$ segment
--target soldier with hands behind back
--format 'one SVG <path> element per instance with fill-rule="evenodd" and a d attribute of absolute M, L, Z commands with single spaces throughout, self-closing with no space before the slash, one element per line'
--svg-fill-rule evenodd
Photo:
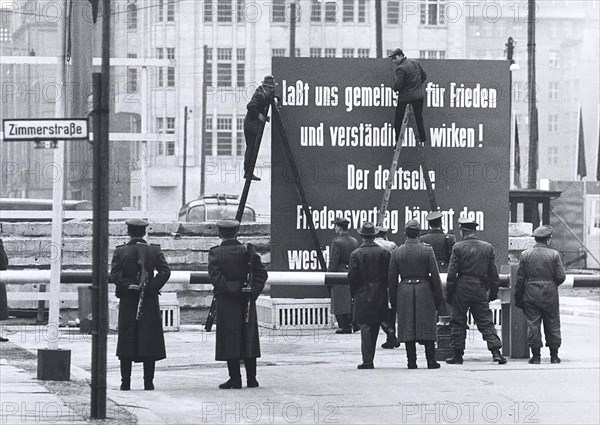
<path fill-rule="evenodd" d="M 111 278 L 116 286 L 116 296 L 120 299 L 119 308 L 117 355 L 120 360 L 121 382 L 120 390 L 130 390 L 132 362 L 144 362 L 144 390 L 154 390 L 153 381 L 156 361 L 166 358 L 166 353 L 159 302 L 159 292 L 170 277 L 170 269 L 159 245 L 153 244 L 148 245 L 144 238 L 149 222 L 139 219 L 126 220 L 130 242 L 115 248 L 111 264 Z M 144 274 L 148 277 L 145 282 L 139 281 Z"/>
<path fill-rule="evenodd" d="M 240 360 L 244 361 L 248 387 L 259 387 L 256 377 L 256 359 L 261 356 L 255 302 L 263 289 L 268 275 L 259 255 L 255 251 L 240 243 L 236 238 L 240 223 L 236 220 L 226 219 L 217 221 L 221 245 L 212 247 L 209 252 L 208 269 L 217 302 L 216 353 L 214 358 L 218 361 L 227 361 L 229 379 L 218 387 L 222 389 L 238 389 L 242 387 L 240 368 Z M 248 282 L 248 275 L 252 275 L 252 282 Z"/>
<path fill-rule="evenodd" d="M 458 220 L 462 240 L 456 243 L 453 248 L 448 269 L 446 291 L 446 300 L 453 308 L 451 319 L 451 345 L 455 354 L 445 362 L 449 364 L 462 364 L 465 344 L 467 326 L 467 314 L 469 310 L 491 353 L 493 361 L 504 365 L 507 361 L 500 352 L 502 345 L 501 341 L 497 334 L 493 321 L 493 315 L 489 307 L 489 302 L 497 299 L 499 288 L 499 277 L 495 262 L 495 253 L 491 244 L 481 240 L 476 236 L 477 223 L 470 219 L 462 217 Z"/>
<path fill-rule="evenodd" d="M 424 345 L 428 369 L 437 369 L 441 365 L 435 361 L 435 342 L 437 338 L 437 312 L 443 304 L 444 300 L 440 278 L 434 254 L 432 248 L 419 241 L 420 225 L 418 221 L 412 220 L 405 224 L 406 242 L 392 252 L 390 263 L 388 280 L 392 302 L 396 306 L 398 317 L 398 340 L 405 343 L 408 369 L 417 369 L 417 361 L 416 342 Z"/>
<path fill-rule="evenodd" d="M 541 326 L 543 321 L 546 344 L 550 349 L 551 363 L 556 364 L 562 362 L 558 356 L 558 350 L 561 344 L 560 316 L 558 286 L 562 284 L 566 277 L 564 268 L 559 253 L 550 247 L 550 241 L 553 229 L 549 226 L 540 226 L 534 230 L 535 245 L 521 253 L 517 273 L 517 281 L 515 289 L 515 305 L 523 310 L 527 320 L 527 337 L 532 356 L 529 361 L 530 364 L 541 364 L 541 349 L 543 345 L 541 335 Z"/>

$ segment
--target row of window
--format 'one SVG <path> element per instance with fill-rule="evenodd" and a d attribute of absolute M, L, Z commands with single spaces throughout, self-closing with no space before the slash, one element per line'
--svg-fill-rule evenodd
<path fill-rule="evenodd" d="M 244 22 L 245 14 L 248 13 L 249 7 L 244 0 L 204 0 L 204 11 L 203 22 L 233 23 L 234 19 L 238 23 Z M 310 23 L 337 23 L 340 10 L 340 5 L 335 1 L 311 0 L 310 7 Z M 424 25 L 445 25 L 445 0 L 422 0 L 420 4 L 420 22 Z M 345 23 L 367 23 L 368 0 L 341 0 L 341 20 Z M 271 11 L 272 22 L 281 23 L 289 21 L 290 17 L 290 0 L 272 0 Z M 156 16 L 158 22 L 175 22 L 175 0 L 158 0 Z M 137 0 L 128 0 L 126 8 L 126 24 L 128 30 L 136 30 L 138 25 L 138 11 Z M 387 0 L 387 24 L 401 24 L 401 2 L 397 0 Z M 299 9 L 296 15 L 296 22 L 300 21 L 301 14 Z M 301 3 L 296 4 L 301 7 Z"/>

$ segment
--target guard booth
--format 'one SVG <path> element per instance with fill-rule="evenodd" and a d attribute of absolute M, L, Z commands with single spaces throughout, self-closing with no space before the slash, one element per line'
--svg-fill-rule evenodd
<path fill-rule="evenodd" d="M 535 189 L 513 189 L 509 191 L 510 215 L 510 223 L 523 222 L 532 223 L 534 228 L 542 224 L 545 225 L 550 225 L 550 201 L 559 198 L 562 192 L 560 191 L 555 191 Z"/>

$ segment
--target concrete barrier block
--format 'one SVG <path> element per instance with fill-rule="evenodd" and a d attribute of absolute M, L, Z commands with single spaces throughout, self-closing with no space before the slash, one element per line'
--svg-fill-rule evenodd
<path fill-rule="evenodd" d="M 526 237 L 522 236 L 520 237 L 509 237 L 509 251 L 522 251 L 526 249 L 531 248 L 535 243 L 535 239 L 530 236 Z"/>
<path fill-rule="evenodd" d="M 509 237 L 518 237 L 531 236 L 533 231 L 533 227 L 532 223 L 521 222 L 517 223 L 509 223 Z"/>

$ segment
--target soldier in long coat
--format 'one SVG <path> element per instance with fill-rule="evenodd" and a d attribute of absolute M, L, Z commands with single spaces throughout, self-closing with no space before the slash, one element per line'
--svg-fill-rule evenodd
<path fill-rule="evenodd" d="M 559 301 L 558 286 L 562 284 L 566 277 L 564 268 L 559 253 L 549 247 L 552 230 L 551 226 L 542 226 L 535 229 L 533 233 L 536 243 L 533 247 L 526 250 L 521 254 L 517 274 L 517 281 L 515 289 L 515 305 L 524 310 L 527 321 L 527 337 L 532 356 L 529 361 L 530 364 L 538 364 L 542 361 L 540 352 L 543 345 L 541 335 L 541 325 L 543 321 L 546 344 L 550 349 L 551 363 L 560 363 L 558 352 L 561 342 Z"/>
<path fill-rule="evenodd" d="M 493 315 L 489 307 L 489 302 L 496 299 L 499 291 L 499 277 L 495 262 L 495 253 L 491 244 L 481 240 L 476 236 L 477 223 L 470 219 L 462 217 L 458 220 L 462 240 L 454 245 L 447 274 L 446 297 L 448 304 L 452 305 L 451 328 L 451 346 L 454 352 L 453 356 L 445 360 L 449 364 L 462 364 L 465 344 L 467 326 L 467 314 L 469 310 L 491 353 L 493 361 L 504 365 L 507 361 L 500 352 L 502 344 L 497 334 L 493 321 Z"/>
<path fill-rule="evenodd" d="M 397 306 L 398 322 L 398 340 L 405 343 L 409 369 L 417 369 L 416 341 L 424 345 L 428 368 L 435 369 L 440 367 L 435 358 L 435 342 L 437 338 L 437 310 L 443 305 L 444 299 L 439 273 L 433 249 L 419 241 L 420 225 L 418 221 L 412 220 L 405 225 L 406 242 L 392 252 L 390 261 L 388 282 L 392 299 Z"/>
<path fill-rule="evenodd" d="M 218 361 L 227 361 L 229 380 L 218 386 L 223 389 L 241 388 L 240 360 L 244 360 L 248 387 L 259 387 L 256 377 L 256 359 L 261 356 L 255 302 L 262 291 L 268 276 L 260 257 L 255 251 L 250 259 L 249 248 L 238 241 L 236 237 L 240 223 L 236 220 L 227 219 L 218 221 L 219 236 L 222 241 L 221 245 L 213 247 L 209 250 L 208 269 L 217 302 L 216 353 L 214 358 Z M 250 268 L 252 264 L 253 281 L 250 287 L 251 293 L 245 293 Z"/>
<path fill-rule="evenodd" d="M 8 319 L 8 306 L 7 301 L 6 286 L 4 282 L 0 282 L 0 320 L 4 320 Z M 2 239 L 0 239 L 0 270 L 7 270 L 9 261 L 3 245 Z M 0 335 L 0 342 L 7 342 L 8 339 Z"/>
<path fill-rule="evenodd" d="M 153 244 L 148 245 L 144 238 L 148 221 L 137 219 L 131 219 L 126 222 L 130 239 L 129 243 L 115 247 L 111 265 L 111 278 L 116 286 L 116 296 L 120 299 L 119 308 L 117 354 L 120 360 L 121 380 L 121 390 L 130 390 L 132 362 L 144 362 L 144 390 L 154 390 L 153 381 L 156 361 L 166 358 L 166 353 L 159 302 L 159 292 L 170 277 L 170 269 L 159 245 Z M 144 265 L 147 277 L 139 320 L 137 316 L 140 299 L 140 276 L 142 269 L 141 261 L 145 257 Z"/>
<path fill-rule="evenodd" d="M 339 217 L 334 220 L 335 227 L 335 231 L 338 235 L 331 243 L 328 268 L 328 272 L 347 272 L 350 260 L 350 254 L 359 246 L 358 241 L 347 233 L 349 221 L 343 217 Z M 334 285 L 331 290 L 331 311 L 336 317 L 339 328 L 335 333 L 344 334 L 352 333 L 353 329 L 352 316 L 352 301 L 349 287 L 345 285 Z"/>
<path fill-rule="evenodd" d="M 362 364 L 358 365 L 358 369 L 374 369 L 373 362 L 380 324 L 388 319 L 388 302 L 387 279 L 390 253 L 373 241 L 377 233 L 374 224 L 366 221 L 358 231 L 363 239 L 362 245 L 351 253 L 348 279 L 350 291 L 354 301 L 354 317 L 361 330 L 361 338 Z"/>
<path fill-rule="evenodd" d="M 456 243 L 454 235 L 447 234 L 443 231 L 441 219 L 443 215 L 440 211 L 433 211 L 428 214 L 426 218 L 431 229 L 429 233 L 420 237 L 420 241 L 431 246 L 434 252 L 440 274 L 447 272 L 449 262 L 454 244 Z"/>

